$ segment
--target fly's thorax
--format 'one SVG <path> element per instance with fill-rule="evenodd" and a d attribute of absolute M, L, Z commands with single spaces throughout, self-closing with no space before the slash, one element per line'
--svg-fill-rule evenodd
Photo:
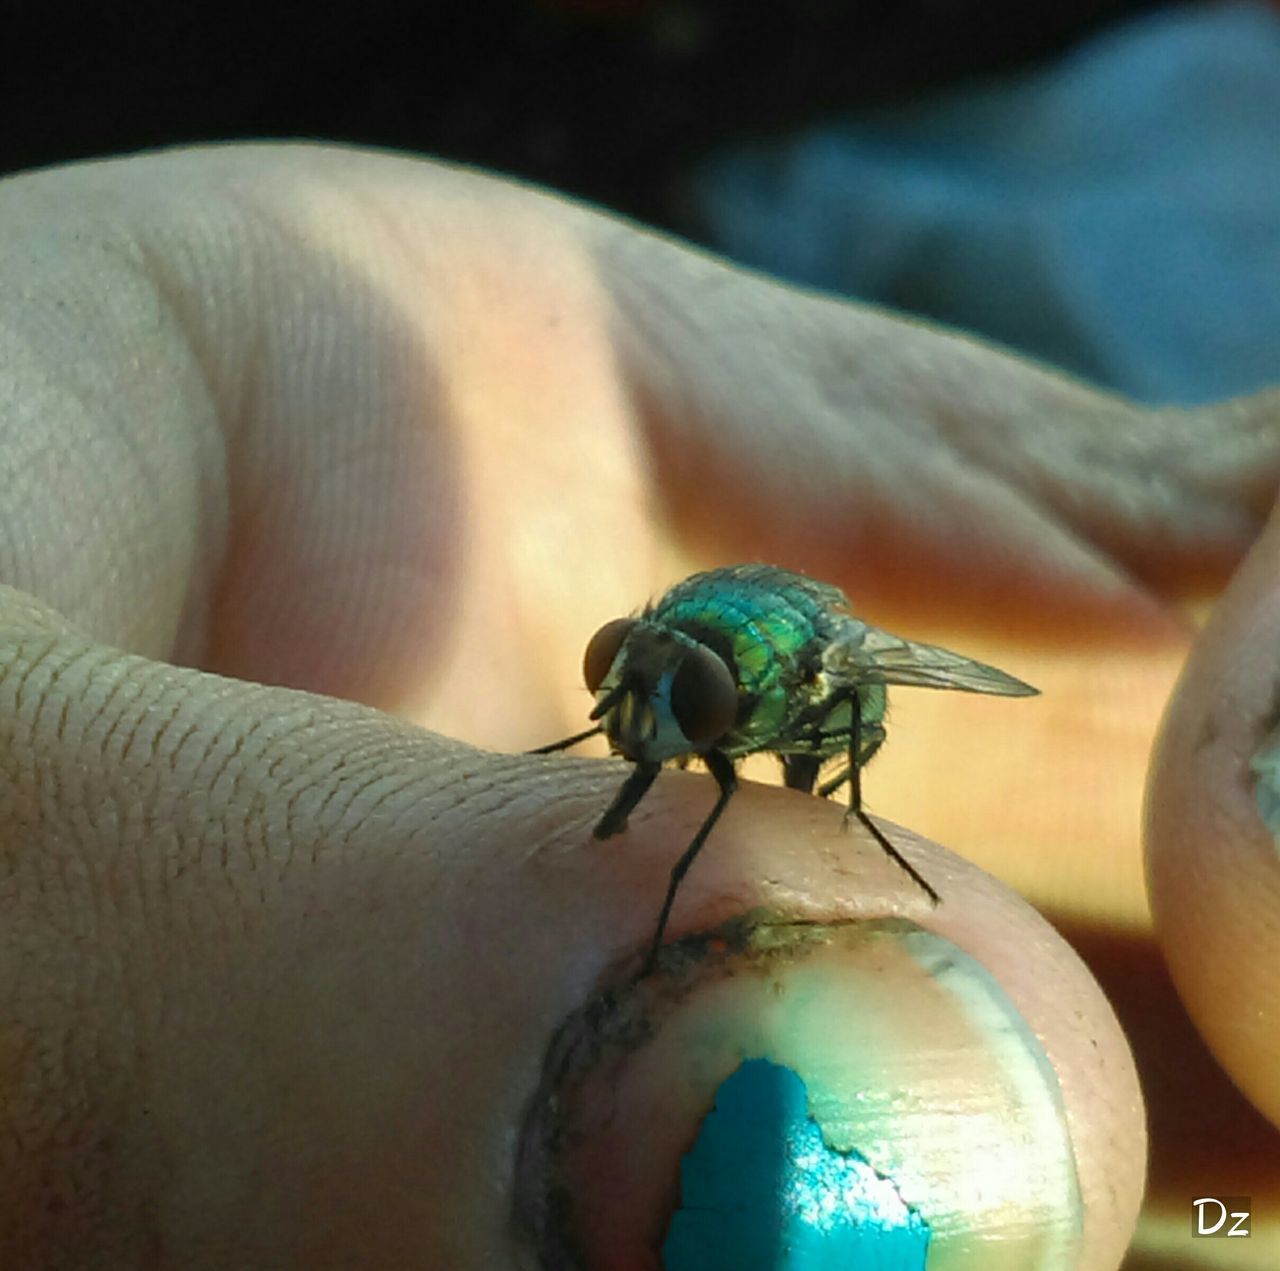
<path fill-rule="evenodd" d="M 641 620 L 634 621 L 596 694 L 598 705 L 614 699 L 603 715 L 604 729 L 613 751 L 633 761 L 658 763 L 707 750 L 728 729 L 737 713 L 737 694 L 730 673 L 716 654 L 683 632 Z"/>

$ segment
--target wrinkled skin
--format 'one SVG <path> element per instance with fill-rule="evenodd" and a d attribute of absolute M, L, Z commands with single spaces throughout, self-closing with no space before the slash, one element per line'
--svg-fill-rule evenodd
<path fill-rule="evenodd" d="M 588 830 L 622 777 L 618 764 L 503 756 L 586 726 L 576 667 L 587 635 L 694 567 L 759 557 L 830 579 L 884 626 L 957 645 L 1027 678 L 1069 638 L 1076 651 L 1041 686 L 1069 705 L 1133 654 L 1161 665 L 1122 740 L 1128 786 L 1082 796 L 1129 806 L 1164 692 L 1190 636 L 1172 600 L 1223 580 L 1259 531 L 1280 477 L 1280 398 L 1273 394 L 1192 411 L 1144 410 L 957 335 L 778 286 L 584 208 L 462 169 L 317 146 L 186 151 L 14 178 L 0 188 L 0 673 L 0 1263 L 6 1266 L 511 1266 L 511 1146 L 551 1032 L 612 964 L 643 944 L 677 843 L 706 811 L 706 777 L 663 775 L 623 839 L 596 844 Z M 1055 911 L 1080 917 L 1117 892 L 1139 920 L 1123 932 L 1098 922 L 1078 934 L 1103 983 L 1156 985 L 1118 1004 L 1139 1050 L 1199 1046 L 1160 977 L 1136 884 L 1137 835 L 1087 868 L 1061 870 L 1062 843 L 1035 839 L 1083 798 L 1059 772 L 1035 785 L 1019 777 L 1011 814 L 1027 835 L 993 833 L 983 862 Z M 780 896 L 802 916 L 919 902 L 891 871 L 868 888 L 787 830 L 813 815 L 807 799 L 748 783 L 702 858 L 672 922 L 676 933 Z M 1107 1137 L 1112 1070 L 1062 1077 L 1097 1094 L 1069 1109 L 1097 1193 L 1133 1191 L 1143 1145 Z M 1207 1058 L 1181 1087 L 1148 1087 L 1148 1100 L 1222 1109 L 1257 1158 L 1245 1192 L 1262 1193 L 1280 1155 Z M 897 816 L 948 840 L 951 801 L 918 782 Z M 1086 1220 L 1099 1267 L 1125 1243 L 1130 1216 L 1104 1205 Z M 1156 1136 L 1152 1195 L 1184 1229 L 1187 1179 L 1165 1171 Z M 1063 772 L 1090 749 L 1093 723 L 1038 735 Z M 954 758 L 969 734 L 944 716 L 902 749 Z M 1021 987 L 1030 1014 L 1055 1010 L 1055 977 Z M 984 950 L 996 978 L 1020 980 L 1017 948 Z M 977 889 L 962 924 L 981 932 L 988 898 Z M 944 877 L 950 867 L 927 846 L 916 862 Z"/>

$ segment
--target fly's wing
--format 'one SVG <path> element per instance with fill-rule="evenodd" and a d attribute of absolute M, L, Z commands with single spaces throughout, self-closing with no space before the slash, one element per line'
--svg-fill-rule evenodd
<path fill-rule="evenodd" d="M 827 647 L 823 656 L 823 668 L 832 679 L 845 679 L 857 684 L 869 683 L 937 688 L 1009 696 L 1038 695 L 1037 689 L 996 668 L 936 646 L 914 642 L 850 618 L 846 627 Z"/>

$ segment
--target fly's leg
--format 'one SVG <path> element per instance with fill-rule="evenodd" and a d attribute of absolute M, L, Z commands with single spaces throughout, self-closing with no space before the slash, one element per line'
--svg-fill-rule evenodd
<path fill-rule="evenodd" d="M 602 815 L 593 832 L 594 838 L 605 839 L 619 832 L 625 827 L 627 818 L 650 788 L 659 772 L 661 765 L 656 763 L 637 763 L 620 788 L 613 801 Z"/>
<path fill-rule="evenodd" d="M 821 765 L 821 760 L 817 755 L 801 754 L 783 755 L 784 784 L 787 788 L 799 790 L 805 793 L 812 793 Z"/>
<path fill-rule="evenodd" d="M 655 963 L 678 888 L 684 876 L 737 788 L 737 778 L 732 762 L 721 752 L 713 750 L 702 756 L 719 787 L 719 794 L 716 803 L 687 848 L 672 869 L 667 890 L 645 962 L 640 974 L 645 975 L 651 971 Z"/>
<path fill-rule="evenodd" d="M 829 779 L 817 788 L 816 794 L 822 798 L 827 798 L 838 790 L 846 783 L 850 781 L 853 769 L 846 766 L 834 777 Z"/>
<path fill-rule="evenodd" d="M 849 739 L 848 762 L 849 766 L 850 802 L 844 821 L 846 828 L 851 817 L 856 817 L 871 834 L 882 849 L 925 893 L 935 906 L 940 902 L 939 896 L 931 886 L 888 840 L 862 809 L 861 791 L 862 724 L 860 699 L 856 689 L 849 689 L 848 693 L 852 708 L 852 721 Z"/>
<path fill-rule="evenodd" d="M 878 751 L 886 736 L 884 728 L 879 725 L 870 725 L 862 724 L 861 729 L 861 755 L 855 768 L 847 765 L 837 774 L 820 785 L 816 792 L 819 797 L 827 798 L 851 780 L 852 773 L 856 770 L 860 772 Z M 827 736 L 838 736 L 842 735 L 838 733 Z M 843 735 L 850 736 L 847 730 Z"/>
<path fill-rule="evenodd" d="M 530 754 L 548 754 L 569 748 L 590 737 L 600 734 L 603 730 L 603 726 L 598 725 L 590 729 L 565 739 L 524 752 Z"/>

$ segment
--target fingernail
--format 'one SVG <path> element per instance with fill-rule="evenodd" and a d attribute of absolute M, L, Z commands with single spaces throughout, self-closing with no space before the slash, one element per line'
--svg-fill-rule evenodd
<path fill-rule="evenodd" d="M 1082 1223 L 1079 1184 L 1056 1077 L 1036 1038 L 989 973 L 950 941 L 904 920 L 887 918 L 832 926 L 792 925 L 729 929 L 720 937 L 685 940 L 667 948 L 659 974 L 598 994 L 560 1031 L 526 1135 L 522 1171 L 539 1175 L 540 1201 L 521 1201 L 544 1265 L 638 1271 L 833 1271 L 855 1265 L 883 1271 L 938 1265 L 1003 1269 L 1073 1265 Z"/>

